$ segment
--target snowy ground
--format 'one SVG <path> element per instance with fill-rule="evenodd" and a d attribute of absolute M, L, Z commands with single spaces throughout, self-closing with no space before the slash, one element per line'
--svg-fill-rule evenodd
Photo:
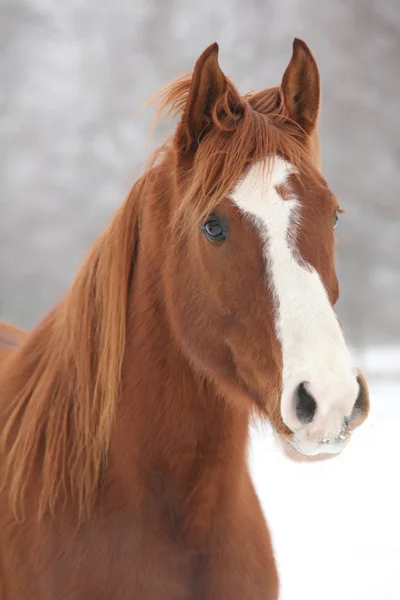
<path fill-rule="evenodd" d="M 341 456 L 325 462 L 309 464 L 292 463 L 279 452 L 268 428 L 258 428 L 253 431 L 250 460 L 254 481 L 272 533 L 282 587 L 281 600 L 400 600 L 400 486 L 399 477 L 400 455 L 399 449 L 400 425 L 400 353 L 396 353 L 398 359 L 394 365 L 398 370 L 378 369 L 371 353 L 367 358 L 372 368 L 368 369 L 371 398 L 371 412 L 368 421 L 354 433 L 352 441 Z"/>

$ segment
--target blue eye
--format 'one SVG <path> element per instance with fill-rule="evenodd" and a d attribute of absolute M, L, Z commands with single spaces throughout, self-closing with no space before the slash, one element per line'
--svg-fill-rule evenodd
<path fill-rule="evenodd" d="M 335 212 L 334 218 L 333 229 L 335 229 L 338 223 L 339 219 L 339 212 L 337 209 Z"/>
<path fill-rule="evenodd" d="M 206 238 L 211 242 L 220 242 L 225 241 L 226 237 L 224 229 L 217 217 L 213 217 L 208 220 L 201 228 Z"/>

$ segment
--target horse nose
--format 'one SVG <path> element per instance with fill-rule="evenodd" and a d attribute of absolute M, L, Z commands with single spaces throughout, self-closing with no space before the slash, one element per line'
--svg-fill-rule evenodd
<path fill-rule="evenodd" d="M 313 422 L 318 409 L 318 403 L 306 382 L 301 382 L 296 391 L 296 402 L 295 406 L 296 416 L 298 420 L 303 426 Z M 359 370 L 357 378 L 357 382 L 359 387 L 358 393 L 352 408 L 350 415 L 343 415 L 348 421 L 352 428 L 359 426 L 367 417 L 369 410 L 369 398 L 368 389 L 364 375 Z"/>

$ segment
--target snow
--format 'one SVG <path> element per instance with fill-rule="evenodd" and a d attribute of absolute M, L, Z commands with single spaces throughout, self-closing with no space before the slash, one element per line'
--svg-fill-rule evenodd
<path fill-rule="evenodd" d="M 383 353 L 368 351 L 366 364 L 371 367 L 367 372 L 371 398 L 371 412 L 367 422 L 353 434 L 353 439 L 340 457 L 317 463 L 293 463 L 276 448 L 269 426 L 253 427 L 250 451 L 250 468 L 272 535 L 282 588 L 280 600 L 400 600 L 400 486 L 399 482 L 400 382 L 400 350 L 391 350 L 387 355 L 393 360 L 389 378 Z M 374 356 L 379 357 L 374 365 L 372 360 Z"/>

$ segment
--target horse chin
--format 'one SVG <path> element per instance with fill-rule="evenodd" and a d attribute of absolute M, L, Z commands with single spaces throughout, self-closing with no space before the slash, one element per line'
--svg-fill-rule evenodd
<path fill-rule="evenodd" d="M 325 461 L 331 459 L 340 454 L 343 448 L 338 448 L 333 452 L 324 452 L 312 454 L 309 455 L 302 452 L 298 449 L 290 439 L 280 434 L 274 429 L 273 431 L 276 442 L 279 448 L 286 457 L 295 462 L 305 462 L 309 463 Z"/>

